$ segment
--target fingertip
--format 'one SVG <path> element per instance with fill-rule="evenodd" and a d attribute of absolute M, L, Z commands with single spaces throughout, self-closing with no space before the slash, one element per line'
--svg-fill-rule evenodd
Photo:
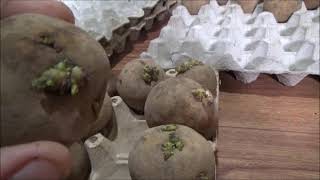
<path fill-rule="evenodd" d="M 53 17 L 60 19 L 73 24 L 75 23 L 75 18 L 72 12 L 66 4 L 62 2 L 55 0 L 38 1 L 37 3 L 33 3 L 35 2 L 31 0 L 19 1 L 21 0 L 11 0 L 4 3 L 2 3 L 1 12 L 1 19 L 7 17 L 19 14 L 30 13 L 35 13 Z"/>
<path fill-rule="evenodd" d="M 65 146 L 59 143 L 50 141 L 38 141 L 33 143 L 36 144 L 33 146 L 37 147 L 37 150 L 38 156 L 44 159 L 46 159 L 53 163 L 59 168 L 62 173 L 64 177 L 66 177 L 70 174 L 72 163 L 71 155 L 70 154 L 69 149 Z"/>
<path fill-rule="evenodd" d="M 59 143 L 47 141 L 39 141 L 31 143 L 18 145 L 14 146 L 10 146 L 1 148 L 1 156 L 0 160 L 1 164 L 0 165 L 1 179 L 6 179 L 12 177 L 30 163 L 34 161 L 43 160 L 48 162 L 54 166 L 60 172 L 61 176 L 66 177 L 70 174 L 71 168 L 71 156 L 68 148 Z"/>

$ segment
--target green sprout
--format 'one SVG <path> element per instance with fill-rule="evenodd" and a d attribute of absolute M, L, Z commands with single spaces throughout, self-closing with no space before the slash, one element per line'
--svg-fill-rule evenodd
<path fill-rule="evenodd" d="M 171 125 L 167 125 L 161 128 L 161 130 L 166 132 L 175 131 L 177 128 L 178 127 L 174 124 L 169 124 Z"/>
<path fill-rule="evenodd" d="M 175 132 L 171 132 L 169 135 L 168 141 L 163 144 L 162 143 L 161 149 L 163 153 L 165 161 L 169 159 L 170 157 L 174 155 L 174 152 L 177 148 L 177 150 L 182 151 L 184 146 L 184 144 L 181 139 L 177 136 Z M 176 129 L 172 130 L 175 131 L 175 130 Z"/>
<path fill-rule="evenodd" d="M 153 80 L 155 82 L 158 81 L 158 77 L 160 73 L 158 69 L 156 68 L 158 67 L 152 67 L 148 65 L 145 65 L 143 71 L 142 79 L 146 82 L 144 83 L 146 83 L 150 85 Z"/>
<path fill-rule="evenodd" d="M 200 101 L 202 101 L 204 99 L 209 97 L 209 96 L 206 90 L 202 88 L 197 88 L 199 89 L 196 89 L 192 91 L 192 95 L 198 99 Z"/>
<path fill-rule="evenodd" d="M 40 38 L 40 43 L 45 44 L 43 45 L 53 46 L 55 42 L 53 38 L 52 37 L 52 36 L 44 34 L 45 35 L 41 35 Z"/>
<path fill-rule="evenodd" d="M 170 157 L 174 155 L 174 151 L 175 147 L 174 149 L 174 144 L 173 144 L 170 142 L 166 142 L 164 145 L 163 143 L 161 149 L 162 151 L 164 156 L 164 160 L 168 160 Z"/>
<path fill-rule="evenodd" d="M 37 78 L 32 81 L 32 87 L 38 90 L 42 90 L 52 92 L 56 92 L 60 94 L 61 95 L 69 94 L 73 96 L 79 93 L 79 88 L 80 84 L 84 77 L 84 73 L 82 69 L 78 66 L 72 64 L 68 61 L 69 60 L 65 58 L 62 60 L 57 64 L 50 68 L 46 70 Z"/>
<path fill-rule="evenodd" d="M 190 60 L 186 62 L 185 62 L 179 66 L 175 68 L 177 69 L 175 70 L 179 73 L 177 74 L 181 74 L 184 73 L 194 67 L 195 66 L 202 65 L 204 64 L 200 61 L 196 60 Z"/>
<path fill-rule="evenodd" d="M 170 133 L 169 136 L 169 142 L 173 143 L 175 148 L 179 150 L 179 151 L 183 151 L 182 150 L 184 146 L 184 144 L 181 140 L 176 134 L 177 133 Z"/>
<path fill-rule="evenodd" d="M 199 174 L 197 179 L 200 180 L 209 180 L 209 179 L 206 173 L 202 172 Z"/>

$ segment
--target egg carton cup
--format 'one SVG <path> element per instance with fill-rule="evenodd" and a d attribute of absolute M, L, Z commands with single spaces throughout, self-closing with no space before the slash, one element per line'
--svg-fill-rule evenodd
<path fill-rule="evenodd" d="M 162 21 L 169 15 L 170 15 L 174 7 L 177 3 L 177 1 L 175 0 L 161 0 L 152 10 L 149 14 L 150 15 L 145 16 L 144 20 L 135 26 L 130 28 L 130 41 L 136 41 L 140 36 L 142 29 L 149 30 L 152 28 L 155 21 Z"/>
<path fill-rule="evenodd" d="M 134 41 L 138 40 L 143 29 L 146 25 L 146 22 L 145 21 L 141 21 L 138 25 L 131 27 L 129 31 L 130 31 L 129 39 L 130 41 Z"/>
<path fill-rule="evenodd" d="M 198 59 L 204 63 L 213 65 L 216 69 L 233 71 L 237 79 L 245 83 L 249 83 L 255 81 L 258 77 L 260 73 L 275 74 L 280 82 L 288 86 L 294 86 L 300 82 L 303 78 L 310 74 L 315 75 L 319 75 L 319 8 L 315 10 L 307 10 L 303 2 L 302 7 L 291 16 L 287 23 L 277 23 L 272 13 L 263 11 L 263 3 L 258 4 L 252 14 L 247 14 L 243 13 L 241 6 L 230 0 L 225 6 L 219 6 L 215 0 L 206 5 L 202 6 L 197 16 L 190 15 L 186 7 L 180 5 L 172 11 L 172 15 L 167 26 L 162 29 L 159 37 L 151 41 L 147 51 L 141 54 L 141 58 L 151 58 L 164 68 L 173 68 L 185 61 L 192 59 Z"/>
<path fill-rule="evenodd" d="M 146 30 L 150 30 L 151 29 L 153 25 L 156 20 L 158 21 L 162 21 L 167 15 L 171 14 L 172 11 L 177 3 L 177 1 L 175 0 L 161 0 L 158 4 L 153 10 L 151 14 L 145 18 L 146 24 L 145 28 Z"/>
<path fill-rule="evenodd" d="M 91 165 L 91 173 L 88 180 L 131 180 L 129 172 L 128 161 L 129 153 L 133 148 L 135 144 L 140 138 L 148 127 L 143 115 L 138 115 L 132 112 L 129 108 L 119 96 L 115 96 L 111 98 L 114 114 L 114 121 L 117 124 L 113 126 L 113 132 L 116 132 L 115 138 L 109 138 L 101 133 L 99 133 L 89 138 L 85 142 L 85 147 L 88 152 Z M 217 91 L 214 98 L 215 110 L 216 118 L 218 118 L 219 90 L 219 83 L 217 86 Z M 217 138 L 214 142 L 208 141 L 211 145 L 215 153 L 217 148 Z M 219 78 L 217 70 L 215 71 L 217 76 L 217 82 L 219 82 Z"/>
<path fill-rule="evenodd" d="M 119 53 L 123 52 L 128 39 L 134 41 L 138 39 L 142 30 L 144 29 L 148 30 L 152 28 L 155 19 L 163 19 L 164 13 L 170 10 L 167 4 L 175 4 L 177 0 L 107 0 L 103 1 L 99 0 L 60 0 L 63 2 L 71 9 L 75 17 L 75 24 L 89 33 L 94 38 L 102 44 L 108 56 L 111 56 L 114 52 Z"/>

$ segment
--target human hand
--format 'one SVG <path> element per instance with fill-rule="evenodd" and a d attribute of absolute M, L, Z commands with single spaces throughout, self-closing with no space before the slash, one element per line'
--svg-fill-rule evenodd
<path fill-rule="evenodd" d="M 5 180 L 9 179 L 18 180 L 59 180 L 68 176 L 70 172 L 71 168 L 71 157 L 68 149 L 64 146 L 60 144 L 54 142 L 44 141 L 39 141 L 31 143 L 12 146 L 4 147 L 0 148 L 0 179 Z"/>
<path fill-rule="evenodd" d="M 69 8 L 62 2 L 55 0 L 0 0 L 1 2 L 1 19 L 5 18 L 6 17 L 18 14 L 27 13 L 36 13 L 45 15 L 58 18 L 74 24 L 74 18 L 73 14 Z"/>
<path fill-rule="evenodd" d="M 31 143 L 0 148 L 0 180 L 14 179 L 19 180 L 19 179 L 28 180 L 58 180 L 65 177 L 70 173 L 71 167 L 71 157 L 68 149 L 64 146 L 55 142 L 43 141 L 40 141 Z M 25 13 L 37 13 L 62 19 L 70 23 L 74 23 L 74 17 L 71 11 L 61 2 L 53 0 L 1 0 L 1 19 L 10 16 Z"/>

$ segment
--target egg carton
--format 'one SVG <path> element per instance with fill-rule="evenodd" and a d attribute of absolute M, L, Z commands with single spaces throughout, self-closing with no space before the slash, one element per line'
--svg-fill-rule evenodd
<path fill-rule="evenodd" d="M 138 139 L 143 135 L 144 131 L 148 129 L 147 123 L 144 119 L 143 115 L 138 115 L 131 111 L 129 108 L 119 96 L 115 96 L 111 98 L 114 114 L 115 130 L 113 129 L 116 135 L 111 135 L 116 138 L 109 138 L 101 133 L 99 133 L 89 138 L 85 142 L 85 146 L 87 150 L 91 164 L 91 173 L 88 180 L 131 180 L 129 172 L 128 163 L 128 159 L 129 153 L 133 148 Z M 218 117 L 219 93 L 219 83 L 217 86 L 217 91 L 214 98 L 215 108 L 215 113 Z M 208 141 L 216 153 L 217 138 L 214 142 Z M 219 76 L 217 71 L 215 71 L 217 79 L 217 82 L 219 82 Z M 172 73 L 167 73 L 173 76 Z"/>
<path fill-rule="evenodd" d="M 164 68 L 173 68 L 182 62 L 191 59 L 197 59 L 207 64 L 211 64 L 220 70 L 228 70 L 233 71 L 237 79 L 245 83 L 249 83 L 255 81 L 258 77 L 260 73 L 275 74 L 280 82 L 288 86 L 293 86 L 299 83 L 307 74 L 319 75 L 319 8 L 315 10 L 307 10 L 303 2 L 301 9 L 295 12 L 290 18 L 287 23 L 277 23 L 272 13 L 263 11 L 263 3 L 258 4 L 253 13 L 249 14 L 243 13 L 241 6 L 237 4 L 233 1 L 229 1 L 225 6 L 219 6 L 215 0 L 211 0 L 210 4 L 202 6 L 198 14 L 193 16 L 189 14 L 188 10 L 183 6 L 179 6 L 173 10 L 172 15 L 167 26 L 162 29 L 159 37 L 151 41 L 147 51 L 141 54 L 141 58 L 151 58 Z"/>
<path fill-rule="evenodd" d="M 75 24 L 89 33 L 94 38 L 102 44 L 105 49 L 108 56 L 112 56 L 113 52 L 119 53 L 124 51 L 127 39 L 133 41 L 138 39 L 142 30 L 143 29 L 150 30 L 155 19 L 163 19 L 164 14 L 177 2 L 174 0 L 108 0 L 104 1 L 98 0 L 62 0 L 71 10 L 75 17 Z"/>

